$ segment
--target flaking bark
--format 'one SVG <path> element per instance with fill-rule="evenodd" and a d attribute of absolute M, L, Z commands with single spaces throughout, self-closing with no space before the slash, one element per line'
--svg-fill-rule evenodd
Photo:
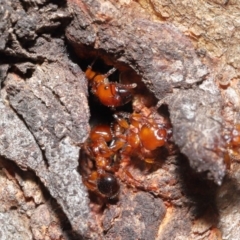
<path fill-rule="evenodd" d="M 238 239 L 239 210 L 239 164 L 234 162 L 227 172 L 223 159 L 226 148 L 222 133 L 239 119 L 238 64 L 238 52 L 234 50 L 234 43 L 238 35 L 233 34 L 231 48 L 226 51 L 227 55 L 213 47 L 217 37 L 212 29 L 207 32 L 215 41 L 201 35 L 196 45 L 186 34 L 196 40 L 199 32 L 209 30 L 201 26 L 200 20 L 189 12 L 208 8 L 197 1 L 189 8 L 184 7 L 185 1 L 178 1 L 174 7 L 171 0 L 165 4 L 160 1 L 120 1 L 82 0 L 56 1 L 35 0 L 14 1 L 0 0 L 0 76 L 1 88 L 0 111 L 0 139 L 1 223 L 0 238 L 5 239 L 187 239 Z M 180 148 L 163 161 L 161 157 L 158 165 L 148 168 L 141 162 L 130 164 L 127 169 L 139 183 L 133 182 L 124 172 L 117 172 L 121 187 L 117 201 L 93 199 L 84 186 L 79 171 L 80 145 L 87 139 L 89 131 L 89 112 L 87 84 L 84 73 L 78 65 L 84 66 L 97 57 L 104 61 L 105 65 L 116 67 L 121 74 L 122 81 L 144 84 L 151 94 L 168 107 L 173 128 L 173 141 Z M 224 10 L 223 18 L 231 14 L 233 10 L 231 1 L 209 1 L 212 6 L 210 15 L 199 14 L 207 19 L 213 12 L 217 17 L 219 7 Z M 229 33 L 223 32 L 216 19 L 215 25 L 223 40 Z M 188 32 L 182 27 L 190 23 L 194 27 Z M 174 18 L 170 13 L 178 11 L 180 16 Z M 188 11 L 188 18 L 183 22 L 184 11 Z M 240 5 L 235 3 L 234 9 L 239 9 Z M 234 20 L 234 24 L 230 25 L 236 27 L 238 22 Z M 225 45 L 224 41 L 220 42 L 222 49 Z M 215 60 L 222 54 L 223 59 Z M 229 26 L 225 20 L 223 26 Z M 224 90 L 219 84 L 225 85 Z"/>

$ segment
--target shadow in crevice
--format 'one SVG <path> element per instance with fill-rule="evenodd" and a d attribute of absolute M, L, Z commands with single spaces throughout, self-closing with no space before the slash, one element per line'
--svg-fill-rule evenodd
<path fill-rule="evenodd" d="M 37 209 L 37 207 L 43 204 L 46 204 L 48 209 L 50 212 L 50 214 L 54 214 L 56 218 L 57 218 L 59 222 L 60 228 L 62 231 L 63 237 L 65 237 L 70 240 L 79 240 L 84 239 L 82 236 L 72 230 L 71 224 L 65 213 L 63 211 L 61 207 L 57 202 L 50 194 L 48 190 L 43 184 L 33 171 L 28 169 L 29 170 L 25 171 L 19 168 L 16 163 L 11 160 L 1 157 L 0 158 L 0 169 L 4 169 L 4 171 L 7 172 L 8 179 L 11 175 L 11 179 L 15 181 L 15 182 L 19 187 L 23 193 L 23 196 L 24 194 L 24 190 L 21 182 L 26 182 L 28 181 L 35 182 L 39 188 L 34 191 L 41 191 L 43 196 L 43 202 L 38 204 L 34 201 L 33 197 L 28 196 L 24 196 L 24 197 L 26 203 L 32 200 L 35 204 L 35 208 Z M 19 208 L 17 207 L 19 206 L 14 206 L 14 210 L 16 207 Z"/>
<path fill-rule="evenodd" d="M 182 193 L 186 199 L 186 205 L 189 209 L 193 219 L 197 219 L 202 218 L 200 219 L 210 224 L 213 226 L 217 226 L 219 221 L 219 215 L 218 208 L 216 202 L 216 196 L 220 188 L 220 187 L 210 180 L 207 180 L 205 173 L 196 173 L 190 166 L 187 157 L 182 154 L 179 154 L 177 161 L 179 165 L 176 171 L 179 176 L 181 186 L 182 190 Z"/>
<path fill-rule="evenodd" d="M 228 172 L 224 179 L 222 186 L 218 190 L 216 198 L 217 204 L 220 209 L 225 210 L 226 210 L 227 208 L 228 214 L 235 213 L 236 209 L 240 209 L 240 184 L 239 186 L 240 179 L 236 179 L 235 177 L 239 176 L 239 175 L 235 173 L 239 172 L 238 165 L 237 168 L 232 167 L 234 168 L 232 170 Z M 234 175 L 233 173 L 232 171 L 234 171 Z"/>

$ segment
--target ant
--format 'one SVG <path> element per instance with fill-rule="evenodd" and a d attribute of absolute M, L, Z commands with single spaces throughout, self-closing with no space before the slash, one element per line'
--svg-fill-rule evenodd
<path fill-rule="evenodd" d="M 116 197 L 120 188 L 118 181 L 114 173 L 118 171 L 121 163 L 125 159 L 137 155 L 138 158 L 150 163 L 154 163 L 154 160 L 157 156 L 157 150 L 162 147 L 168 144 L 172 134 L 172 130 L 170 122 L 163 117 L 159 115 L 152 108 L 148 116 L 143 112 L 129 114 L 122 112 L 114 114 L 113 116 L 115 120 L 110 126 L 106 125 L 98 125 L 93 128 L 88 139 L 83 148 L 86 154 L 86 157 L 94 163 L 91 172 L 88 176 L 83 178 L 84 185 L 91 191 L 94 191 L 105 197 L 112 198 Z M 131 177 L 131 173 L 127 174 Z"/>
<path fill-rule="evenodd" d="M 120 189 L 120 185 L 117 179 L 116 174 L 121 167 L 121 163 L 132 157 L 136 157 L 148 163 L 153 163 L 157 157 L 159 148 L 167 147 L 172 134 L 172 128 L 169 120 L 165 117 L 159 115 L 155 108 L 147 108 L 136 96 L 134 110 L 132 114 L 124 112 L 120 112 L 113 114 L 114 121 L 110 125 L 100 124 L 93 127 L 87 140 L 83 145 L 83 161 L 88 164 L 83 174 L 83 182 L 89 190 L 108 198 L 115 198 L 118 194 Z M 100 74 L 92 70 L 92 64 L 87 69 L 85 74 L 92 92 L 99 100 L 104 105 L 113 108 L 122 106 L 131 101 L 133 97 L 132 91 L 137 85 L 136 83 L 130 84 L 124 84 L 113 82 L 109 82 L 108 78 L 116 69 L 112 69 L 105 74 Z M 133 178 L 129 172 L 128 175 Z M 85 167 L 82 164 L 82 169 Z"/>
<path fill-rule="evenodd" d="M 168 141 L 172 134 L 171 126 L 169 122 L 163 117 L 159 115 L 152 109 L 152 111 L 150 111 L 150 115 L 144 116 L 143 112 L 138 113 L 134 112 L 133 114 L 119 113 L 113 115 L 116 121 L 113 127 L 113 133 L 116 138 L 111 143 L 110 147 L 116 151 L 119 151 L 122 156 L 127 155 L 138 155 L 139 158 L 147 162 L 154 162 L 155 155 L 154 152 L 157 148 L 164 146 Z"/>
<path fill-rule="evenodd" d="M 229 135 L 226 136 L 227 146 L 227 153 L 225 157 L 225 162 L 228 164 L 226 165 L 230 165 L 231 160 L 233 160 L 240 161 L 240 124 L 236 124 Z"/>
<path fill-rule="evenodd" d="M 83 169 L 83 182 L 90 191 L 94 192 L 103 197 L 111 199 L 116 197 L 120 190 L 120 185 L 118 179 L 120 170 L 125 171 L 129 177 L 136 181 L 131 174 L 124 168 L 131 158 L 136 158 L 142 160 L 147 163 L 154 163 L 158 157 L 161 150 L 165 147 L 168 151 L 168 155 L 175 148 L 171 149 L 172 137 L 172 127 L 169 118 L 158 114 L 156 107 L 147 107 L 143 102 L 139 96 L 135 95 L 133 103 L 133 113 L 119 112 L 113 114 L 114 121 L 110 125 L 100 124 L 95 126 L 91 131 L 88 139 L 83 145 L 82 149 L 84 154 L 83 161 L 88 164 L 87 169 Z M 92 70 L 92 64 L 86 70 L 85 74 L 92 92 L 99 100 L 103 105 L 115 109 L 115 107 L 123 106 L 133 99 L 133 89 L 137 87 L 137 83 L 129 84 L 123 84 L 109 81 L 108 77 L 117 69 L 113 68 L 104 75 Z M 225 135 L 225 139 L 227 144 L 227 150 L 224 159 L 227 166 L 230 166 L 231 160 L 235 160 L 240 161 L 240 124 L 236 124 L 229 135 Z M 222 151 L 220 148 L 216 150 Z"/>
<path fill-rule="evenodd" d="M 87 79 L 88 79 L 90 87 L 92 92 L 99 100 L 103 105 L 114 108 L 114 107 L 118 107 L 126 104 L 127 103 L 131 101 L 132 97 L 132 89 L 136 88 L 137 84 L 136 83 L 130 84 L 124 84 L 112 82 L 109 82 L 108 78 L 116 69 L 114 68 L 105 74 L 100 74 L 92 70 L 92 66 L 88 66 L 88 67 L 85 73 Z"/>
<path fill-rule="evenodd" d="M 110 126 L 106 125 L 100 125 L 102 124 L 96 126 L 91 130 L 89 138 L 83 146 L 84 153 L 86 154 L 86 159 L 91 161 L 95 166 L 90 171 L 87 177 L 83 177 L 83 182 L 87 188 L 91 191 L 96 191 L 102 195 L 110 198 L 114 198 L 118 194 L 120 186 L 114 174 L 118 167 L 114 159 L 115 152 L 109 147 L 109 143 L 113 139 L 111 131 Z"/>

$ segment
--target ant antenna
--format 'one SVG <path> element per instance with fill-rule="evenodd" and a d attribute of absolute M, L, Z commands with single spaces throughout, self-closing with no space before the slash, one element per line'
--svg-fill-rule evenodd
<path fill-rule="evenodd" d="M 92 63 L 88 66 L 89 68 L 93 68 L 92 67 L 95 63 L 99 57 L 99 53 L 98 52 L 95 58 Z"/>
<path fill-rule="evenodd" d="M 105 78 L 109 77 L 110 75 L 116 71 L 116 67 L 115 69 L 114 67 L 108 71 L 105 75 Z"/>

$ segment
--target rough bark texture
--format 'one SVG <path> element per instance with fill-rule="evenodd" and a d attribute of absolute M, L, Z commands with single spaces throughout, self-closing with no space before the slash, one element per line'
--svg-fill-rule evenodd
<path fill-rule="evenodd" d="M 224 165 L 225 144 L 222 133 L 234 123 L 239 122 L 240 95 L 239 90 L 239 16 L 240 4 L 236 1 L 173 1 L 152 0 L 148 1 L 80 0 L 59 1 L 33 0 L 12 1 L 0 0 L 0 77 L 1 87 L 0 110 L 0 178 L 1 184 L 0 239 L 176 239 L 239 239 L 239 185 L 240 179 L 238 162 L 233 163 L 228 171 Z M 79 64 L 85 65 L 98 56 L 105 64 L 116 67 L 121 74 L 122 81 L 137 82 L 139 86 L 144 85 L 158 99 L 159 103 L 167 105 L 173 127 L 173 139 L 179 150 L 160 164 L 147 170 L 143 163 L 134 163 L 127 168 L 138 183 L 134 182 L 123 172 L 117 173 L 122 188 L 117 201 L 109 201 L 90 198 L 79 173 L 79 161 L 80 145 L 88 138 L 89 126 L 89 113 L 87 83 Z"/>
<path fill-rule="evenodd" d="M 66 9 L 54 4 L 48 4 L 36 10 L 30 6 L 16 2 L 10 6 L 8 1 L 2 1 L 2 18 L 6 20 L 2 30 L 7 33 L 2 49 L 2 62 L 11 63 L 8 67 L 3 65 L 2 76 L 4 81 L 1 96 L 1 142 L 0 147 L 2 156 L 13 161 L 21 168 L 35 174 L 43 184 L 53 198 L 57 200 L 78 239 L 82 236 L 88 236 L 93 238 L 94 234 L 89 233 L 89 225 L 92 220 L 89 210 L 87 194 L 77 170 L 79 155 L 79 144 L 85 140 L 88 132 L 88 123 L 89 115 L 86 96 L 87 88 L 81 69 L 67 58 L 65 42 L 60 36 L 55 38 L 47 34 L 71 18 Z M 34 239 L 45 239 L 36 233 L 36 225 L 32 231 Z M 14 30 L 10 28 L 9 23 L 14 20 Z M 22 7 L 24 6 L 28 9 L 28 15 Z M 26 48 L 21 47 L 26 44 Z"/>
<path fill-rule="evenodd" d="M 218 156 L 215 152 L 216 144 L 224 145 L 221 133 L 222 122 L 221 117 L 221 102 L 220 93 L 216 87 L 209 86 L 203 87 L 207 84 L 203 83 L 198 89 L 196 84 L 200 84 L 204 80 L 209 82 L 209 85 L 214 85 L 212 77 L 209 73 L 206 66 L 202 64 L 188 38 L 186 37 L 172 25 L 168 24 L 153 23 L 149 20 L 141 19 L 145 16 L 137 11 L 138 6 L 133 4 L 130 9 L 126 6 L 118 4 L 113 5 L 111 2 L 106 3 L 101 6 L 101 1 L 91 1 L 91 5 L 88 1 L 70 1 L 70 5 L 74 9 L 79 9 L 78 16 L 71 23 L 67 29 L 67 36 L 77 50 L 82 47 L 92 45 L 95 49 L 104 51 L 105 58 L 110 55 L 113 58 L 111 64 L 119 69 L 129 65 L 136 73 L 141 75 L 142 80 L 161 102 L 167 102 L 169 107 L 170 114 L 174 129 L 174 139 L 183 153 L 187 155 L 193 168 L 200 172 L 208 172 L 209 177 L 213 179 L 218 184 L 220 185 L 225 173 L 225 167 L 223 161 L 223 153 Z M 91 15 L 95 16 L 92 24 L 88 23 L 89 27 L 84 25 L 88 22 Z M 91 35 L 87 42 L 81 40 Z M 188 90 L 184 91 L 181 89 L 190 89 L 194 87 L 194 92 Z M 78 18 L 85 19 L 85 21 L 79 21 Z M 88 12 L 84 12 L 83 9 L 88 9 Z M 188 96 L 183 97 L 187 92 Z M 195 95 L 201 96 L 200 98 Z"/>

